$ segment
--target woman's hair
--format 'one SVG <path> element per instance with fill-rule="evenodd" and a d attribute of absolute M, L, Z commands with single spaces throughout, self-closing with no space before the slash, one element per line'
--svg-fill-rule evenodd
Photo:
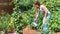
<path fill-rule="evenodd" d="M 40 2 L 36 1 L 35 0 L 34 4 L 40 6 L 42 4 Z"/>

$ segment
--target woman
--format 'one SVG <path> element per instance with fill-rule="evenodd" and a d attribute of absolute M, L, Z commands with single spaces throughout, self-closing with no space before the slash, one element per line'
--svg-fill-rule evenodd
<path fill-rule="evenodd" d="M 35 21 L 37 21 L 38 17 L 40 14 L 41 13 L 44 15 L 43 20 L 43 25 L 42 23 L 43 27 L 43 31 L 46 32 L 48 32 L 48 22 L 50 18 L 50 13 L 48 9 L 47 10 L 46 6 L 43 5 L 37 1 L 36 2 L 35 0 L 34 5 L 37 9 L 39 11 L 36 12 L 36 16 Z M 36 23 L 33 24 L 36 25 Z"/>

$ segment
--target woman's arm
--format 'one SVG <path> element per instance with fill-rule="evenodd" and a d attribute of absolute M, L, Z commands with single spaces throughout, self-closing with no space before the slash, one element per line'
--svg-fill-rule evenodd
<path fill-rule="evenodd" d="M 42 8 L 44 12 L 44 17 L 46 17 L 48 13 L 48 10 L 45 6 Z"/>
<path fill-rule="evenodd" d="M 47 22 L 47 19 L 46 19 L 48 12 L 47 8 L 44 6 L 42 9 L 44 12 L 43 24 Z"/>
<path fill-rule="evenodd" d="M 38 11 L 37 10 L 36 15 L 35 21 L 37 21 L 38 17 L 40 13 L 40 11 Z"/>

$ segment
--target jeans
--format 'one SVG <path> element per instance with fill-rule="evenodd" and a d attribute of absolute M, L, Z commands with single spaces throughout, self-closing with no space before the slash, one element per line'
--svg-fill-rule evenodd
<path fill-rule="evenodd" d="M 44 34 L 48 34 L 49 30 L 47 22 L 46 24 L 43 24 L 43 32 Z"/>
<path fill-rule="evenodd" d="M 43 31 L 44 33 L 47 34 L 48 34 L 49 30 L 48 25 L 49 19 L 50 21 L 51 14 L 49 12 L 46 18 L 47 20 L 48 21 L 44 21 L 45 18 L 43 18 L 43 25 L 42 23 L 43 27 L 42 25 Z"/>

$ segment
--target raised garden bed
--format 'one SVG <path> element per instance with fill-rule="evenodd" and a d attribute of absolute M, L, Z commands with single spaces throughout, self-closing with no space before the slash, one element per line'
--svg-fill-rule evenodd
<path fill-rule="evenodd" d="M 23 34 L 36 34 L 36 30 L 29 29 L 25 28 L 24 30 L 23 28 Z"/>
<path fill-rule="evenodd" d="M 56 32 L 53 34 L 60 34 L 60 32 Z"/>

